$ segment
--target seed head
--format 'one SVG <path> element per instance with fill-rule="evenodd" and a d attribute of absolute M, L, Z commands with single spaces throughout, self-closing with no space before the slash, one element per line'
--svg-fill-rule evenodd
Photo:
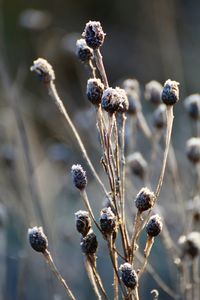
<path fill-rule="evenodd" d="M 166 125 L 167 120 L 166 115 L 166 105 L 162 104 L 161 103 L 155 111 L 154 110 L 153 117 L 153 124 L 155 128 L 159 129 L 163 129 Z"/>
<path fill-rule="evenodd" d="M 122 274 L 122 280 L 124 284 L 127 288 L 135 289 L 137 287 L 138 283 L 138 276 L 136 272 L 133 268 L 131 264 L 127 263 L 125 263 L 120 266 L 121 276 Z"/>
<path fill-rule="evenodd" d="M 118 87 L 116 87 L 116 90 L 119 94 L 121 98 L 121 102 L 118 109 L 118 112 L 123 113 L 127 111 L 128 111 L 129 105 L 128 99 L 126 94 L 125 90 Z"/>
<path fill-rule="evenodd" d="M 155 197 L 154 193 L 149 190 L 149 189 L 145 187 L 140 190 L 136 197 L 135 204 L 140 213 L 147 210 L 153 206 L 155 201 Z"/>
<path fill-rule="evenodd" d="M 80 210 L 75 213 L 76 228 L 79 233 L 81 233 L 84 238 L 88 233 L 91 228 L 91 220 L 89 216 L 89 213 L 86 211 Z"/>
<path fill-rule="evenodd" d="M 81 239 L 81 241 L 80 245 L 83 253 L 88 254 L 92 254 L 96 253 L 98 246 L 98 244 L 97 239 L 95 234 L 91 231 L 91 232 L 86 235 L 86 236 Z"/>
<path fill-rule="evenodd" d="M 33 66 L 30 67 L 31 72 L 32 71 L 35 71 L 38 76 L 40 79 L 42 81 L 47 84 L 55 80 L 55 75 L 54 71 L 52 67 L 48 62 L 48 61 L 42 58 L 39 58 L 33 62 Z"/>
<path fill-rule="evenodd" d="M 107 111 L 108 113 L 112 114 L 116 112 L 121 108 L 121 104 L 122 100 L 121 99 L 121 95 L 116 91 L 118 90 L 109 87 L 105 90 L 104 91 L 102 97 L 101 104 L 103 109 Z"/>
<path fill-rule="evenodd" d="M 43 228 L 41 227 L 33 227 L 28 229 L 28 238 L 31 246 L 35 251 L 39 252 L 44 253 L 48 246 L 48 241 L 46 236 L 43 231 Z"/>
<path fill-rule="evenodd" d="M 137 112 L 141 110 L 140 95 L 140 89 L 139 82 L 135 79 L 125 79 L 122 85 L 127 95 L 128 101 L 129 102 L 128 113 L 132 115 L 136 114 Z"/>
<path fill-rule="evenodd" d="M 96 49 L 103 45 L 105 36 L 105 33 L 104 33 L 100 22 L 94 21 L 89 21 L 86 25 L 84 31 L 82 35 L 85 39 L 88 46 L 95 50 Z"/>
<path fill-rule="evenodd" d="M 101 211 L 100 222 L 100 226 L 104 234 L 112 234 L 116 227 L 116 218 L 110 207 L 106 207 L 108 208 L 103 208 Z"/>
<path fill-rule="evenodd" d="M 147 233 L 150 237 L 154 237 L 158 235 L 161 231 L 163 226 L 161 219 L 159 215 L 153 215 L 149 220 L 146 226 L 146 229 Z"/>
<path fill-rule="evenodd" d="M 197 120 L 200 118 L 200 94 L 193 94 L 189 96 L 185 99 L 184 104 L 186 109 L 189 115 L 192 119 Z"/>
<path fill-rule="evenodd" d="M 104 88 L 104 86 L 100 79 L 92 78 L 88 80 L 87 84 L 87 88 L 86 92 L 88 100 L 93 104 L 99 106 L 97 105 L 101 104 L 101 99 L 103 94 Z"/>
<path fill-rule="evenodd" d="M 161 104 L 161 96 L 163 88 L 161 84 L 157 81 L 153 80 L 154 81 L 151 81 L 145 85 L 145 90 L 144 94 L 147 101 L 151 102 L 152 104 L 157 105 Z"/>
<path fill-rule="evenodd" d="M 173 105 L 178 102 L 179 98 L 179 83 L 175 81 L 168 79 L 165 83 L 163 88 L 162 95 L 161 97 L 164 104 L 169 105 Z"/>
<path fill-rule="evenodd" d="M 146 161 L 140 152 L 136 152 L 127 157 L 127 161 L 133 174 L 143 179 L 147 171 L 147 166 L 148 166 Z"/>
<path fill-rule="evenodd" d="M 200 162 L 200 138 L 196 138 L 194 137 L 192 138 L 191 138 L 187 141 L 186 146 L 186 153 L 188 158 L 191 162 L 195 164 Z"/>
<path fill-rule="evenodd" d="M 140 86 L 138 80 L 134 79 L 127 79 L 123 81 L 122 85 L 123 89 L 127 92 L 125 93 L 132 94 L 130 93 L 135 92 L 139 95 L 137 96 L 140 97 Z"/>
<path fill-rule="evenodd" d="M 77 39 L 76 46 L 76 54 L 79 59 L 83 62 L 87 62 L 93 58 L 93 50 L 89 47 L 87 45 L 85 39 L 79 39 L 78 41 Z"/>
<path fill-rule="evenodd" d="M 73 182 L 75 186 L 76 187 L 81 190 L 85 189 L 85 188 L 87 184 L 87 180 L 86 173 L 83 169 L 81 165 L 77 164 L 78 165 L 73 165 L 71 169 L 72 177 Z"/>
<path fill-rule="evenodd" d="M 181 236 L 179 239 L 179 245 L 181 246 L 183 257 L 184 255 L 188 255 L 192 258 L 194 258 L 198 256 L 200 252 L 200 233 L 198 232 L 192 232 L 185 236 Z"/>

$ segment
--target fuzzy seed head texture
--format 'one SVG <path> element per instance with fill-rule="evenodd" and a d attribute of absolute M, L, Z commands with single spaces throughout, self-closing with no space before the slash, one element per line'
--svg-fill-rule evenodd
<path fill-rule="evenodd" d="M 103 233 L 108 234 L 112 234 L 116 227 L 116 217 L 113 212 L 112 213 L 111 207 L 105 207 L 107 208 L 103 208 L 100 213 L 100 226 Z"/>
<path fill-rule="evenodd" d="M 71 169 L 72 179 L 75 186 L 77 188 L 81 190 L 85 189 L 87 184 L 87 179 L 86 172 L 85 172 L 80 164 L 76 164 L 78 165 L 73 165 Z"/>
<path fill-rule="evenodd" d="M 179 238 L 178 242 L 181 248 L 183 257 L 184 256 L 187 255 L 193 259 L 198 256 L 199 256 L 200 252 L 200 233 L 198 232 L 192 231 L 194 232 L 190 232 L 187 236 L 184 235 Z"/>
<path fill-rule="evenodd" d="M 189 139 L 186 144 L 186 154 L 188 158 L 192 163 L 196 164 L 200 162 L 200 138 L 194 137 L 193 137 Z"/>
<path fill-rule="evenodd" d="M 38 59 L 34 61 L 32 67 L 31 65 L 30 70 L 36 72 L 37 76 L 39 77 L 41 81 L 47 84 L 55 80 L 55 75 L 54 71 L 52 67 L 48 62 L 47 60 L 42 58 L 38 58 Z"/>
<path fill-rule="evenodd" d="M 197 120 L 200 118 L 200 94 L 193 94 L 189 96 L 184 100 L 184 102 L 185 108 L 189 115 L 192 119 Z"/>
<path fill-rule="evenodd" d="M 91 220 L 88 212 L 86 211 L 80 210 L 76 212 L 75 215 L 76 228 L 78 232 L 82 234 L 83 237 L 85 237 L 91 228 Z"/>
<path fill-rule="evenodd" d="M 102 96 L 101 105 L 104 110 L 111 114 L 112 114 L 118 111 L 121 106 L 121 96 L 117 91 L 116 89 L 110 87 L 105 90 L 104 91 Z"/>
<path fill-rule="evenodd" d="M 169 79 L 165 82 L 162 93 L 161 98 L 164 104 L 169 105 L 169 106 L 173 105 L 178 102 L 179 98 L 179 83 L 175 81 Z"/>
<path fill-rule="evenodd" d="M 124 112 L 128 111 L 129 107 L 129 103 L 125 90 L 118 87 L 116 87 L 116 90 L 119 94 L 121 98 L 121 102 L 118 109 L 118 112 L 122 113 L 126 113 Z"/>
<path fill-rule="evenodd" d="M 82 252 L 87 255 L 94 254 L 96 253 L 98 247 L 98 243 L 95 233 L 91 231 L 92 232 L 89 232 L 86 236 L 81 239 L 81 243 L 80 244 Z"/>
<path fill-rule="evenodd" d="M 87 62 L 93 58 L 93 50 L 89 47 L 87 45 L 85 39 L 78 39 L 76 43 L 76 54 L 79 59 L 83 62 Z"/>
<path fill-rule="evenodd" d="M 86 42 L 88 46 L 95 50 L 102 46 L 104 42 L 105 36 L 106 34 L 104 33 L 100 22 L 96 21 L 89 21 L 86 25 L 84 31 L 82 35 Z"/>
<path fill-rule="evenodd" d="M 161 96 L 163 88 L 161 84 L 157 81 L 153 80 L 151 81 L 145 85 L 145 91 L 144 93 L 145 99 L 155 105 L 158 105 L 162 103 Z"/>
<path fill-rule="evenodd" d="M 142 212 L 147 210 L 154 206 L 155 198 L 155 194 L 148 189 L 149 188 L 143 187 L 139 192 L 136 197 L 135 202 L 135 204 L 139 212 Z"/>
<path fill-rule="evenodd" d="M 127 288 L 134 289 L 137 287 L 138 283 L 138 276 L 136 272 L 133 268 L 131 264 L 127 263 L 125 263 L 121 265 L 120 268 L 122 280 L 124 284 Z"/>
<path fill-rule="evenodd" d="M 28 238 L 31 246 L 35 251 L 39 252 L 44 253 L 48 246 L 48 240 L 46 236 L 43 231 L 43 228 L 41 227 L 33 227 L 28 229 Z"/>
<path fill-rule="evenodd" d="M 127 157 L 127 162 L 133 174 L 137 176 L 142 179 L 144 178 L 147 171 L 147 169 L 148 165 L 146 160 L 144 159 L 143 155 L 139 152 L 135 152 Z"/>
<path fill-rule="evenodd" d="M 101 104 L 101 99 L 103 94 L 104 88 L 104 86 L 100 79 L 96 78 L 90 78 L 87 82 L 87 87 L 86 92 L 88 100 L 92 103 L 92 104 L 97 106 Z"/>
<path fill-rule="evenodd" d="M 159 235 L 159 234 L 162 230 L 163 224 L 159 215 L 156 214 L 156 215 L 151 216 L 146 226 L 146 230 L 147 234 L 151 237 L 155 237 L 155 236 Z"/>

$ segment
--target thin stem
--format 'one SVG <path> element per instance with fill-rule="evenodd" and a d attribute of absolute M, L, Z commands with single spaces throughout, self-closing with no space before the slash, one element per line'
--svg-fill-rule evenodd
<path fill-rule="evenodd" d="M 43 254 L 46 260 L 46 261 L 49 265 L 53 274 L 54 274 L 64 287 L 65 290 L 67 294 L 71 300 L 76 300 L 76 299 L 72 292 L 68 286 L 66 282 L 61 275 L 57 269 L 57 267 L 55 265 L 51 255 L 49 251 L 47 250 L 45 250 L 45 252 Z"/>
<path fill-rule="evenodd" d="M 124 113 L 123 113 L 121 117 L 122 117 L 122 121 L 120 133 L 121 133 L 121 177 L 122 195 L 122 201 L 121 199 L 122 205 L 122 221 L 125 222 L 125 176 L 126 170 L 125 153 L 125 129 L 126 117 Z"/>
<path fill-rule="evenodd" d="M 86 255 L 85 266 L 86 270 L 91 284 L 98 300 L 99 300 L 103 299 L 101 297 L 101 295 L 98 289 L 95 278 L 94 277 L 93 271 L 90 263 Z"/>
<path fill-rule="evenodd" d="M 134 257 L 134 256 L 136 249 L 136 245 L 139 234 L 141 230 L 142 224 L 142 219 L 141 214 L 138 210 L 137 213 L 135 217 L 134 228 L 134 230 L 131 242 L 131 247 L 130 260 L 132 264 Z"/>
<path fill-rule="evenodd" d="M 152 134 L 150 129 L 142 112 L 143 111 L 139 111 L 137 114 L 137 119 L 139 128 L 140 128 L 146 137 L 147 139 L 151 140 Z"/>
<path fill-rule="evenodd" d="M 109 87 L 107 77 L 104 66 L 102 56 L 99 49 L 95 49 L 97 50 L 94 50 L 94 54 L 97 67 L 101 75 L 103 83 L 104 83 L 105 88 L 108 88 Z"/>
<path fill-rule="evenodd" d="M 105 194 L 108 196 L 108 193 L 103 183 L 97 173 L 89 157 L 81 139 L 80 136 L 77 131 L 66 110 L 61 99 L 60 98 L 58 94 L 55 86 L 52 80 L 50 83 L 50 84 L 47 85 L 49 93 L 49 94 L 53 99 L 58 107 L 60 111 L 64 116 L 75 137 L 83 155 L 87 162 L 91 170 L 93 175 L 96 179 L 102 188 Z"/>
<path fill-rule="evenodd" d="M 139 280 L 140 278 L 144 272 L 146 268 L 148 262 L 148 258 L 150 254 L 152 247 L 154 243 L 154 238 L 152 237 L 148 237 L 147 240 L 146 245 L 144 250 L 144 254 L 145 258 L 142 266 L 139 272 L 138 276 Z"/>
<path fill-rule="evenodd" d="M 96 69 L 93 64 L 92 61 L 93 60 L 89 60 L 88 64 L 90 68 L 92 73 L 92 77 L 95 78 L 96 78 Z"/>

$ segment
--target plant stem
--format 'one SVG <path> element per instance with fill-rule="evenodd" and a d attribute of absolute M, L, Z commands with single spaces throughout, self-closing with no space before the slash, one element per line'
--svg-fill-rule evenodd
<path fill-rule="evenodd" d="M 101 75 L 103 83 L 104 83 L 105 88 L 108 88 L 109 87 L 107 77 L 104 66 L 102 56 L 99 49 L 95 49 L 97 50 L 94 50 L 94 54 L 97 67 Z"/>

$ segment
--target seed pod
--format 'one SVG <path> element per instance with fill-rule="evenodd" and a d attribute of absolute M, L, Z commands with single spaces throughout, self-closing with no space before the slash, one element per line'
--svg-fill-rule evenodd
<path fill-rule="evenodd" d="M 76 228 L 79 233 L 81 233 L 84 238 L 88 233 L 91 228 L 91 220 L 89 216 L 89 213 L 86 211 L 80 210 L 75 213 Z"/>
<path fill-rule="evenodd" d="M 134 90 L 132 93 L 127 93 L 127 96 L 129 104 L 128 113 L 131 115 L 136 115 L 140 110 L 141 112 L 141 105 L 138 95 Z"/>
<path fill-rule="evenodd" d="M 86 173 L 83 169 L 81 165 L 77 164 L 78 165 L 73 165 L 71 169 L 73 184 L 74 182 L 75 187 L 81 190 L 85 189 L 85 188 L 87 184 L 87 180 Z"/>
<path fill-rule="evenodd" d="M 98 246 L 98 244 L 97 239 L 95 234 L 91 231 L 91 232 L 86 235 L 86 236 L 81 239 L 81 241 L 80 245 L 83 253 L 87 254 L 87 255 L 96 253 Z"/>
<path fill-rule="evenodd" d="M 151 102 L 152 104 L 157 105 L 161 104 L 161 96 L 163 88 L 161 84 L 157 81 L 153 80 L 154 81 L 151 81 L 145 85 L 145 90 L 144 94 L 147 101 Z"/>
<path fill-rule="evenodd" d="M 137 93 L 137 94 L 140 99 L 140 85 L 138 81 L 139 80 L 133 79 L 127 79 L 123 81 L 122 86 L 126 93 L 131 94 L 133 92 Z"/>
<path fill-rule="evenodd" d="M 196 138 L 194 137 L 192 138 L 191 138 L 187 141 L 186 146 L 186 153 L 188 158 L 191 162 L 195 164 L 200 162 L 200 138 Z"/>
<path fill-rule="evenodd" d="M 87 45 L 85 39 L 78 39 L 76 43 L 76 54 L 79 59 L 83 62 L 87 62 L 93 58 L 93 50 L 89 47 Z"/>
<path fill-rule="evenodd" d="M 127 263 L 125 263 L 120 266 L 120 270 L 122 275 L 122 280 L 124 284 L 127 288 L 134 289 L 137 287 L 138 283 L 138 276 L 136 272 L 133 268 L 131 264 Z"/>
<path fill-rule="evenodd" d="M 161 231 L 163 226 L 161 219 L 159 215 L 153 215 L 149 220 L 146 226 L 146 229 L 147 233 L 150 237 L 154 237 L 158 235 Z"/>
<path fill-rule="evenodd" d="M 140 152 L 136 152 L 127 157 L 127 163 L 129 164 L 130 168 L 134 175 L 135 175 L 139 177 L 142 179 L 144 179 L 145 176 L 147 171 L 147 166 L 148 166 L 146 161 Z"/>
<path fill-rule="evenodd" d="M 200 94 L 193 94 L 189 96 L 185 99 L 184 104 L 186 109 L 189 115 L 192 119 L 197 120 L 200 118 Z"/>
<path fill-rule="evenodd" d="M 107 88 L 103 93 L 101 102 L 102 108 L 108 112 L 108 113 L 112 114 L 118 111 L 120 107 L 121 103 L 121 97 L 119 93 L 118 93 L 116 89 L 111 88 Z"/>
<path fill-rule="evenodd" d="M 194 258 L 198 256 L 200 252 L 200 233 L 198 232 L 192 232 L 185 236 L 181 236 L 179 239 L 179 244 L 181 247 L 183 257 L 184 255 L 188 255 L 192 258 Z"/>
<path fill-rule="evenodd" d="M 84 31 L 82 35 L 85 39 L 88 46 L 95 50 L 96 49 L 103 45 L 105 36 L 105 33 L 104 33 L 100 22 L 94 21 L 89 21 L 86 25 Z"/>
<path fill-rule="evenodd" d="M 121 97 L 121 102 L 118 109 L 118 112 L 123 113 L 125 113 L 127 111 L 129 107 L 129 103 L 125 90 L 118 87 L 116 87 L 116 91 L 118 92 Z"/>
<path fill-rule="evenodd" d="M 165 83 L 163 89 L 161 97 L 164 104 L 169 105 L 173 105 L 178 102 L 179 98 L 179 83 L 175 81 L 168 79 Z"/>
<path fill-rule="evenodd" d="M 100 225 L 101 229 L 104 234 L 109 234 L 113 233 L 116 227 L 116 218 L 110 207 L 106 207 L 108 208 L 103 208 L 101 211 L 100 221 Z"/>
<path fill-rule="evenodd" d="M 54 71 L 52 67 L 48 62 L 48 61 L 42 58 L 39 58 L 33 62 L 33 66 L 30 67 L 31 72 L 32 71 L 35 71 L 38 76 L 40 79 L 42 81 L 47 84 L 55 80 L 55 75 Z"/>
<path fill-rule="evenodd" d="M 92 78 L 90 78 L 87 83 L 87 88 L 86 92 L 88 100 L 94 105 L 95 105 L 99 106 L 97 105 L 101 104 L 101 99 L 103 94 L 104 86 L 100 79 Z"/>
<path fill-rule="evenodd" d="M 166 106 L 164 104 L 160 104 L 156 110 L 154 111 L 153 116 L 153 124 L 155 128 L 159 129 L 163 129 L 166 125 L 167 121 L 166 114 Z"/>
<path fill-rule="evenodd" d="M 140 190 L 136 197 L 135 204 L 140 213 L 141 212 L 145 211 L 149 209 L 154 205 L 155 199 L 155 194 L 149 190 L 149 189 L 145 187 Z"/>
<path fill-rule="evenodd" d="M 35 251 L 39 252 L 44 253 L 48 246 L 48 241 L 46 236 L 43 231 L 43 228 L 41 227 L 33 227 L 28 229 L 28 238 L 31 246 Z"/>

